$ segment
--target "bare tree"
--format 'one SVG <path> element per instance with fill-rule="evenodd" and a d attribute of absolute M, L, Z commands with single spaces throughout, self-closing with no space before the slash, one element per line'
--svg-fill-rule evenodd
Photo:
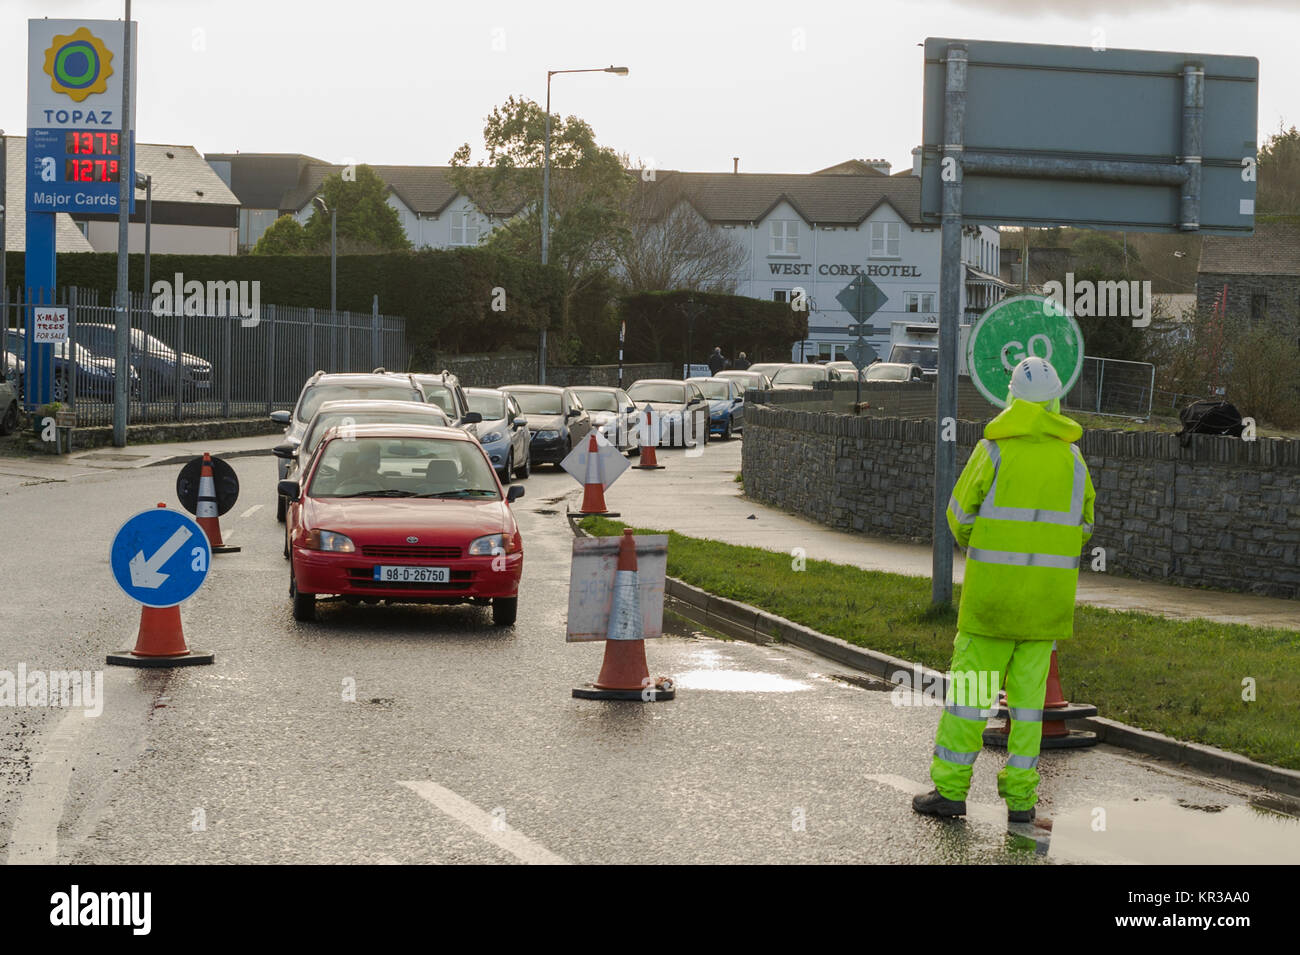
<path fill-rule="evenodd" d="M 689 194 L 680 175 L 671 172 L 648 176 L 639 172 L 629 194 L 626 220 L 627 234 L 619 249 L 618 258 L 625 282 L 631 291 L 654 291 L 680 289 L 733 293 L 737 286 L 736 276 L 747 259 L 747 251 L 729 232 L 714 227 L 691 205 Z"/>

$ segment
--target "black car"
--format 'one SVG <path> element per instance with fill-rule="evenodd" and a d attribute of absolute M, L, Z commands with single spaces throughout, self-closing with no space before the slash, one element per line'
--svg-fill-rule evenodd
<path fill-rule="evenodd" d="M 67 402 L 74 390 L 76 398 L 90 398 L 110 402 L 114 400 L 115 361 L 110 357 L 96 356 L 80 344 L 65 340 L 53 345 L 53 368 L 52 399 L 58 402 Z M 25 334 L 11 329 L 6 332 L 5 349 L 16 356 L 26 356 Z M 140 390 L 140 380 L 135 368 L 130 368 L 128 391 L 131 398 L 138 398 Z M 20 383 L 25 390 L 27 370 L 24 366 Z M 69 354 L 75 355 L 75 362 L 69 360 Z M 74 384 L 71 376 L 74 370 L 76 375 Z"/>
<path fill-rule="evenodd" d="M 147 401 L 175 396 L 178 377 L 183 400 L 196 400 L 209 397 L 213 390 L 212 364 L 197 356 L 182 352 L 178 360 L 176 352 L 154 336 L 146 334 L 142 329 L 132 328 L 130 332 L 129 353 L 131 367 L 140 375 Z M 97 357 L 112 358 L 116 353 L 116 329 L 113 325 L 86 323 L 76 326 L 76 337 L 79 343 Z"/>
<path fill-rule="evenodd" d="M 547 463 L 559 464 L 579 441 L 586 439 L 592 428 L 591 418 L 574 389 L 537 385 L 511 385 L 499 389 L 513 396 L 520 406 L 527 421 L 530 434 L 530 464 Z"/>

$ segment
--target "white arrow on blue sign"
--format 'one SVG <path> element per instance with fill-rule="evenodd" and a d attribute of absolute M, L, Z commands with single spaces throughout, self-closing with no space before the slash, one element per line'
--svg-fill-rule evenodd
<path fill-rule="evenodd" d="M 163 508 L 155 508 L 137 514 L 127 520 L 114 537 L 110 552 L 110 563 L 116 582 L 131 599 L 150 607 L 169 607 L 182 603 L 196 592 L 206 579 L 211 565 L 211 549 L 205 533 L 195 520 L 179 511 Z"/>

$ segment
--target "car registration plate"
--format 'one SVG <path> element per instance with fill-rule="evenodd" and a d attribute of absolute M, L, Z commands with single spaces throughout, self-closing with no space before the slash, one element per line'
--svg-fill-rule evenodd
<path fill-rule="evenodd" d="M 374 580 L 384 582 L 437 583 L 450 583 L 450 568 L 442 567 L 402 566 L 383 565 L 374 566 Z"/>

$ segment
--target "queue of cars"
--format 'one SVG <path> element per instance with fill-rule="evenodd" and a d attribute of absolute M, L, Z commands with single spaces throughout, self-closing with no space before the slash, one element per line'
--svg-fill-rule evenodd
<path fill-rule="evenodd" d="M 705 446 L 711 434 L 727 439 L 743 430 L 744 391 L 772 384 L 761 372 L 736 371 L 705 378 L 640 380 L 629 387 L 509 385 L 498 388 L 465 388 L 452 373 L 424 374 L 399 373 L 380 368 L 369 374 L 317 372 L 305 383 L 294 408 L 274 411 L 270 418 L 285 427 L 284 441 L 273 449 L 278 461 L 277 518 L 285 522 L 284 555 L 290 562 L 289 594 L 295 619 L 314 620 L 318 598 L 329 597 L 355 604 L 408 602 L 490 604 L 496 626 L 515 622 L 523 559 L 522 538 L 508 506 L 524 493 L 512 480 L 528 477 L 534 464 L 557 464 L 596 431 L 621 452 L 638 455 L 647 407 L 655 412 L 657 445 Z"/>

